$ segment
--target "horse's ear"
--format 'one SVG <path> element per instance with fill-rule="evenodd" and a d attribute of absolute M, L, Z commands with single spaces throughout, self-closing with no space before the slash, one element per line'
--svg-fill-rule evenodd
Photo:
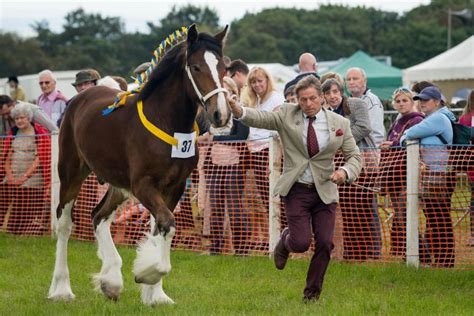
<path fill-rule="evenodd" d="M 198 33 L 196 25 L 194 23 L 188 28 L 187 41 L 190 44 L 194 43 L 197 39 L 198 37 Z"/>
<path fill-rule="evenodd" d="M 216 40 L 221 41 L 219 42 L 224 43 L 228 32 L 228 25 L 226 25 L 224 29 L 223 31 L 222 29 L 222 31 L 218 33 L 214 36 Z"/>

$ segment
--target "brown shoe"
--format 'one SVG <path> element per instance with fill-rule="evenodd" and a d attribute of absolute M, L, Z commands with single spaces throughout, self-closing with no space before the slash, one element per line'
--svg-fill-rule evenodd
<path fill-rule="evenodd" d="M 285 246 L 284 243 L 284 238 L 288 235 L 289 231 L 287 227 L 281 232 L 281 237 L 274 250 L 273 254 L 274 258 L 274 262 L 277 269 L 282 270 L 283 270 L 287 262 L 289 256 L 289 252 Z"/>

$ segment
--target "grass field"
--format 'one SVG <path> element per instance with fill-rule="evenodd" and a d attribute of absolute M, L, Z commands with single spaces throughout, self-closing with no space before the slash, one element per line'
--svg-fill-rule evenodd
<path fill-rule="evenodd" d="M 173 271 L 164 281 L 165 292 L 178 304 L 153 307 L 144 306 L 140 301 L 138 286 L 134 283 L 131 268 L 135 253 L 134 248 L 118 247 L 123 259 L 123 268 L 125 288 L 118 303 L 106 300 L 101 294 L 92 291 L 91 274 L 99 272 L 100 262 L 96 255 L 96 246 L 90 243 L 70 241 L 69 258 L 72 288 L 77 297 L 72 303 L 51 302 L 46 299 L 54 263 L 55 241 L 48 238 L 31 238 L 0 234 L 0 315 L 216 315 L 244 314 L 249 315 L 355 315 L 369 314 L 390 315 L 472 315 L 474 310 L 474 271 L 418 270 L 408 268 L 403 265 L 355 265 L 332 262 L 326 276 L 325 288 L 320 301 L 315 304 L 302 304 L 302 296 L 308 259 L 291 260 L 285 270 L 277 272 L 269 258 L 261 257 L 204 256 L 199 254 L 180 251 L 172 252 Z"/>

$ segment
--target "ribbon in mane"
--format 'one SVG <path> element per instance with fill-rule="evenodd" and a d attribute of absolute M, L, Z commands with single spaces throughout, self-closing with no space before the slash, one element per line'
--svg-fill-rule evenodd
<path fill-rule="evenodd" d="M 139 93 L 144 85 L 147 81 L 150 75 L 164 55 L 168 49 L 172 47 L 182 40 L 184 36 L 186 36 L 188 32 L 187 28 L 183 26 L 180 30 L 176 30 L 172 33 L 165 39 L 161 42 L 157 49 L 154 50 L 150 65 L 147 70 L 139 74 L 137 78 L 131 77 L 135 80 L 134 82 L 138 87 L 132 90 L 118 93 L 113 104 L 109 106 L 101 112 L 104 117 L 125 104 L 128 96 L 134 95 Z"/>

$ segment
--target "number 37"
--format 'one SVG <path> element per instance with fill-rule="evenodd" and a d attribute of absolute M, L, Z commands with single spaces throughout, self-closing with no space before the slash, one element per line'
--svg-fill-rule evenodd
<path fill-rule="evenodd" d="M 183 141 L 181 149 L 182 152 L 185 153 L 190 151 L 192 144 L 193 143 L 192 140 L 186 140 L 188 141 Z"/>

